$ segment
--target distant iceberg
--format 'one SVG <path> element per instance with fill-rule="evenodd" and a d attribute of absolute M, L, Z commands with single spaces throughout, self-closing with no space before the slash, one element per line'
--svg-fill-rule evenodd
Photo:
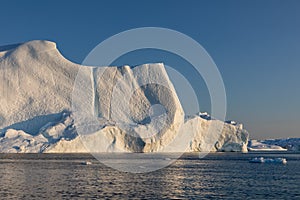
<path fill-rule="evenodd" d="M 258 140 L 249 140 L 248 145 L 248 150 L 251 151 L 300 151 L 300 138 L 287 138 L 285 139 L 276 139 Z"/>

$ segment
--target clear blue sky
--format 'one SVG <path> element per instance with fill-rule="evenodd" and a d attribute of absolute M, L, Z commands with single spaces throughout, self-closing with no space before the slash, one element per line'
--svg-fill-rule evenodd
<path fill-rule="evenodd" d="M 267 0 L 205 1 L 116 1 L 59 1 L 55 0 L 47 1 L 13 1 L 1 1 L 1 8 L 0 17 L 1 21 L 0 38 L 0 45 L 16 43 L 37 39 L 44 39 L 56 42 L 59 49 L 65 57 L 77 63 L 81 63 L 90 50 L 106 38 L 122 31 L 133 28 L 149 26 L 170 28 L 186 34 L 196 40 L 205 48 L 215 61 L 223 77 L 226 89 L 228 105 L 227 119 L 234 119 L 244 123 L 253 138 L 300 137 L 300 121 L 298 115 L 300 111 L 300 19 L 300 1 Z M 203 102 L 203 109 L 209 110 L 208 103 Z M 143 62 L 142 53 L 138 62 Z M 132 64 L 129 57 L 127 64 Z"/>

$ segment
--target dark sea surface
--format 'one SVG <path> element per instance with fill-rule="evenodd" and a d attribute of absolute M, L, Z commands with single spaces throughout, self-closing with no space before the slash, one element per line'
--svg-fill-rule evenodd
<path fill-rule="evenodd" d="M 293 199 L 300 199 L 300 153 L 282 153 L 212 153 L 201 159 L 198 158 L 198 154 L 186 154 L 168 167 L 150 173 L 138 174 L 120 172 L 104 165 L 87 154 L 0 154 L 0 199 L 68 199 L 72 198 L 77 199 L 160 199 L 164 198 L 175 199 Z M 283 157 L 287 159 L 287 164 L 248 163 L 250 159 L 257 156 L 269 157 L 267 158 Z M 91 161 L 92 165 L 82 165 L 87 161 Z"/>

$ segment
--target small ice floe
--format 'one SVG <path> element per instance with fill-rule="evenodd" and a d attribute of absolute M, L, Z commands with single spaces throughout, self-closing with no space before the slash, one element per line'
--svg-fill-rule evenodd
<path fill-rule="evenodd" d="M 85 161 L 80 164 L 85 165 L 91 165 L 93 163 L 89 161 Z"/>
<path fill-rule="evenodd" d="M 171 158 L 166 158 L 163 160 L 170 161 L 171 161 Z"/>
<path fill-rule="evenodd" d="M 248 162 L 253 163 L 271 163 L 286 164 L 287 162 L 288 161 L 284 158 L 273 158 L 275 159 L 270 158 L 256 157 L 252 159 Z"/>

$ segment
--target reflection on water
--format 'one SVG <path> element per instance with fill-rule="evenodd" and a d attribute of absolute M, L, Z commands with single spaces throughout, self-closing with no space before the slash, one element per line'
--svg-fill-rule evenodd
<path fill-rule="evenodd" d="M 194 198 L 200 199 L 207 198 L 243 198 L 262 199 L 271 198 L 275 199 L 284 198 L 288 199 L 300 197 L 299 187 L 300 175 L 300 154 L 282 154 L 278 155 L 274 154 L 265 155 L 232 153 L 230 154 L 218 153 L 220 154 L 211 154 L 202 159 L 198 159 L 197 154 L 187 154 L 168 167 L 154 172 L 142 174 L 136 174 L 121 172 L 115 170 L 107 167 L 99 162 L 89 155 L 67 154 L 62 155 L 58 154 L 32 154 L 24 155 L 16 154 L 12 155 L 0 154 L 0 198 L 25 199 L 39 199 L 43 198 L 58 199 L 68 199 L 73 197 L 82 198 L 102 198 L 106 197 L 118 199 L 123 198 L 185 198 L 189 199 Z M 265 164 L 256 164 L 248 162 L 249 158 L 258 156 L 273 157 L 286 157 L 288 161 L 287 165 Z M 82 165 L 82 161 L 91 161 L 93 165 Z"/>

